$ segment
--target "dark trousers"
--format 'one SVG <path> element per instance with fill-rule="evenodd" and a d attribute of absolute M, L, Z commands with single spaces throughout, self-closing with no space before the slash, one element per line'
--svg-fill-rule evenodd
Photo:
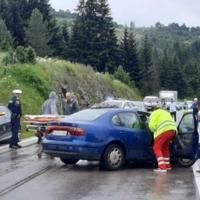
<path fill-rule="evenodd" d="M 170 112 L 172 117 L 173 117 L 176 122 L 176 112 Z"/>
<path fill-rule="evenodd" d="M 10 146 L 15 145 L 17 145 L 19 141 L 18 134 L 20 127 L 20 119 L 12 119 L 11 122 L 11 126 L 12 136 L 10 140 Z"/>

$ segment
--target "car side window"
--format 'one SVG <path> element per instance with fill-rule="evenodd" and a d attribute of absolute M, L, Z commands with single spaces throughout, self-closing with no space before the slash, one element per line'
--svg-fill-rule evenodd
<path fill-rule="evenodd" d="M 130 102 L 127 102 L 129 108 L 134 108 L 134 104 Z"/>
<path fill-rule="evenodd" d="M 192 113 L 191 113 L 184 115 L 179 125 L 179 134 L 185 134 L 193 132 L 195 130 L 195 126 L 193 117 Z"/>
<path fill-rule="evenodd" d="M 118 115 L 114 115 L 112 119 L 112 123 L 117 126 L 121 126 L 121 122 L 119 116 Z"/>
<path fill-rule="evenodd" d="M 128 102 L 124 103 L 124 107 L 125 109 L 129 109 L 130 107 L 128 103 L 126 103 Z"/>
<path fill-rule="evenodd" d="M 125 113 L 119 113 L 118 115 L 121 122 L 121 126 L 128 128 L 140 128 L 140 123 L 135 113 L 127 112 L 129 113 L 125 112 L 127 113 L 123 112 Z"/>

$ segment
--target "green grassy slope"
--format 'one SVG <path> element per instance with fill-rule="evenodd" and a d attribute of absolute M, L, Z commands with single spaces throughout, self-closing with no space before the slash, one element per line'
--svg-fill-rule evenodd
<path fill-rule="evenodd" d="M 40 114 L 41 106 L 44 100 L 48 98 L 48 95 L 51 90 L 55 90 L 59 95 L 61 101 L 61 86 L 65 88 L 69 91 L 73 91 L 77 98 L 79 102 L 81 108 L 85 108 L 87 104 L 92 105 L 97 102 L 101 102 L 106 95 L 113 95 L 117 97 L 132 99 L 139 99 L 140 95 L 137 89 L 131 88 L 117 80 L 114 79 L 111 75 L 107 74 L 95 73 L 90 67 L 86 67 L 82 65 L 78 64 L 73 64 L 69 62 L 60 60 L 44 59 L 39 59 L 36 65 L 24 64 L 19 64 L 11 66 L 0 66 L 0 102 L 6 105 L 10 98 L 12 94 L 12 90 L 17 88 L 23 90 L 22 98 L 23 114 Z"/>

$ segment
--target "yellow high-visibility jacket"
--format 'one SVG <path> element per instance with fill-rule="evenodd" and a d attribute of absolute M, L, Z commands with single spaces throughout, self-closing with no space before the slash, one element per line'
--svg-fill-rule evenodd
<path fill-rule="evenodd" d="M 172 130 L 177 131 L 177 128 L 176 123 L 169 112 L 165 110 L 161 109 L 156 109 L 158 110 L 153 111 L 150 116 L 149 122 L 149 126 L 150 130 L 154 133 L 154 138 L 156 138 L 163 133 L 167 131 L 168 131 Z"/>

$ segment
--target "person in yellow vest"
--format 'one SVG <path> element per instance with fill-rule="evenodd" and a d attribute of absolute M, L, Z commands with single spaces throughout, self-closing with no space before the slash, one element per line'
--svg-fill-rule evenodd
<path fill-rule="evenodd" d="M 160 172 L 166 172 L 171 169 L 170 158 L 170 144 L 172 140 L 173 140 L 175 136 L 177 131 L 177 127 L 175 122 L 170 113 L 167 111 L 160 108 L 158 108 L 152 112 L 150 116 L 149 123 L 149 127 L 152 132 L 153 132 L 154 138 L 154 144 L 153 148 L 158 164 L 158 168 L 153 171 Z"/>

